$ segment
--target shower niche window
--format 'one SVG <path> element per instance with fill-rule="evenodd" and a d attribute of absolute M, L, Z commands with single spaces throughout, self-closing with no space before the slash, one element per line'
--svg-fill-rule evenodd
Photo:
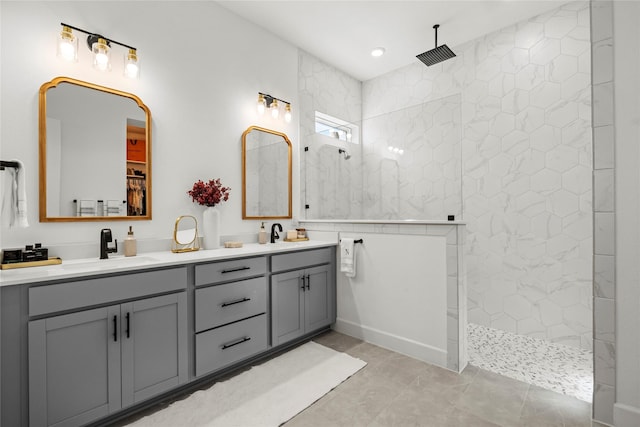
<path fill-rule="evenodd" d="M 351 143 L 358 144 L 359 142 L 359 127 L 356 125 L 320 112 L 316 111 L 315 114 L 315 133 L 317 134 L 326 136 L 330 138 Z"/>

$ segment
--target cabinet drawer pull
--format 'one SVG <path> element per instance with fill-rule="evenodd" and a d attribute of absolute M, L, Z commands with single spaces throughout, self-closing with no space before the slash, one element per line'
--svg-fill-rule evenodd
<path fill-rule="evenodd" d="M 113 336 L 114 342 L 117 342 L 117 315 L 114 315 L 113 318 Z"/>
<path fill-rule="evenodd" d="M 246 302 L 251 300 L 251 298 L 244 297 L 244 298 L 237 300 L 229 302 L 222 303 L 221 306 L 221 307 L 225 307 L 241 303 Z"/>
<path fill-rule="evenodd" d="M 130 338 L 130 314 L 128 311 L 125 317 L 126 317 L 126 337 L 129 338 Z"/>
<path fill-rule="evenodd" d="M 306 278 L 306 289 L 309 290 L 310 290 L 310 275 L 307 275 Z"/>
<path fill-rule="evenodd" d="M 306 280 L 304 274 L 301 279 L 302 279 L 302 284 L 301 288 L 304 292 L 305 290 L 305 286 L 306 288 L 305 282 Z"/>
<path fill-rule="evenodd" d="M 224 350 L 234 346 L 238 345 L 247 341 L 251 340 L 251 338 L 246 336 L 244 337 L 239 339 L 239 340 L 225 344 L 222 345 L 222 350 Z"/>
<path fill-rule="evenodd" d="M 233 268 L 235 269 L 223 270 L 222 269 L 221 274 L 231 273 L 246 270 L 248 270 L 252 267 L 246 266 L 242 266 L 244 267 Z"/>

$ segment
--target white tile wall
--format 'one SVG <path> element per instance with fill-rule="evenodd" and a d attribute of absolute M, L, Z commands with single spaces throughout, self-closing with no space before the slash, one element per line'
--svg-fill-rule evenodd
<path fill-rule="evenodd" d="M 362 141 L 361 164 L 364 171 L 362 199 L 356 191 L 349 196 L 363 209 L 348 212 L 361 218 L 442 219 L 447 213 L 461 214 L 468 225 L 467 266 L 469 293 L 469 319 L 474 323 L 589 349 L 593 346 L 590 316 L 592 305 L 592 204 L 591 91 L 589 2 L 575 2 L 453 49 L 458 57 L 428 68 L 419 62 L 362 84 Z M 596 177 L 596 191 L 606 195 L 612 182 L 606 173 Z M 593 110 L 604 124 L 608 119 L 610 107 L 606 97 Z M 400 146 L 412 155 L 390 157 L 380 154 L 387 145 Z M 600 241 L 602 255 L 609 252 L 612 242 L 603 237 Z M 328 173 L 307 176 L 307 182 L 317 182 L 319 177 L 333 176 Z M 319 198 L 321 205 L 332 206 L 328 192 Z M 608 43 L 604 41 L 598 55 L 606 58 Z M 336 85 L 336 97 L 341 103 L 345 92 Z M 609 233 L 606 217 L 598 235 Z M 609 72 L 604 66 L 597 74 L 605 79 Z M 612 201 L 604 197 L 597 201 L 607 207 Z M 603 154 L 611 151 L 607 145 L 597 147 Z M 433 139 L 447 137 L 444 146 Z M 413 161 L 422 157 L 424 169 Z M 605 83 L 599 91 L 611 90 Z"/>

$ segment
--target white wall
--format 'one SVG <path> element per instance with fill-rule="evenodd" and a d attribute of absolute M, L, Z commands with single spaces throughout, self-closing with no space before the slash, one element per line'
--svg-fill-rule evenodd
<path fill-rule="evenodd" d="M 640 323 L 640 224 L 640 151 L 637 144 L 640 139 L 640 83 L 638 79 L 640 72 L 640 3 L 616 1 L 613 5 L 613 59 L 614 103 L 613 107 L 615 132 L 615 214 L 616 218 L 615 245 L 616 262 L 615 283 L 615 321 L 616 363 L 612 366 L 615 373 L 615 401 L 614 418 L 616 427 L 630 427 L 640 425 L 640 340 L 638 330 Z"/>
<path fill-rule="evenodd" d="M 355 245 L 357 274 L 355 278 L 348 278 L 342 273 L 337 274 L 337 298 L 338 304 L 336 330 L 443 367 L 447 367 L 447 242 L 445 237 L 437 237 L 399 234 L 345 233 L 341 232 L 339 236 L 363 239 L 365 243 Z"/>
<path fill-rule="evenodd" d="M 0 155 L 2 159 L 18 158 L 25 163 L 30 227 L 26 229 L 1 229 L 0 247 L 18 247 L 38 241 L 45 245 L 78 242 L 98 244 L 98 231 L 104 227 L 112 227 L 116 238 L 124 238 L 129 222 L 67 223 L 38 223 L 38 91 L 41 84 L 57 76 L 67 76 L 136 94 L 150 108 L 152 116 L 153 178 L 153 221 L 133 221 L 138 239 L 170 238 L 175 217 L 191 213 L 201 219 L 203 208 L 191 202 L 186 193 L 197 179 L 219 178 L 232 189 L 230 201 L 220 206 L 222 234 L 257 232 L 259 221 L 241 221 L 241 134 L 249 126 L 254 124 L 287 133 L 294 145 L 294 170 L 298 170 L 298 115 L 297 74 L 298 52 L 295 47 L 243 20 L 213 2 L 18 2 L 4 1 L 0 3 L 1 43 L 1 112 Z M 141 78 L 133 81 L 124 78 L 118 66 L 125 50 L 114 46 L 112 58 L 114 64 L 113 71 L 105 74 L 92 69 L 85 37 L 79 33 L 79 63 L 64 63 L 56 57 L 56 38 L 61 29 L 61 21 L 137 47 L 141 64 Z M 292 102 L 293 119 L 290 124 L 254 114 L 258 90 Z M 298 215 L 299 178 L 294 178 L 294 216 Z"/>

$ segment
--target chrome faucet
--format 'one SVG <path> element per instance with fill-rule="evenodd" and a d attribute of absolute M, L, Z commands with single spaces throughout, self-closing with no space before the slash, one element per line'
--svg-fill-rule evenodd
<path fill-rule="evenodd" d="M 100 259 L 108 259 L 108 253 L 117 253 L 117 238 L 115 241 L 115 245 L 112 249 L 107 244 L 112 241 L 112 234 L 111 229 L 106 228 L 101 230 L 100 239 Z"/>
<path fill-rule="evenodd" d="M 271 232 L 270 243 L 275 243 L 278 238 L 280 237 L 278 233 L 275 229 L 278 228 L 281 233 L 283 230 L 281 224 L 277 223 L 274 223 L 271 228 Z"/>

